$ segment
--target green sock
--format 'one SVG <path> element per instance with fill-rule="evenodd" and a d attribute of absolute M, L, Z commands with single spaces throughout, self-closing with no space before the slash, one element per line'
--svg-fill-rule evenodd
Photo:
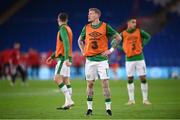
<path fill-rule="evenodd" d="M 92 103 L 93 105 L 92 100 L 94 99 L 90 96 L 88 96 L 87 101 L 87 105 L 88 109 L 91 109 L 92 111 Z"/>
<path fill-rule="evenodd" d="M 106 110 L 111 110 L 111 100 L 112 99 L 109 98 L 105 99 Z"/>
<path fill-rule="evenodd" d="M 67 84 L 67 88 L 71 88 L 71 87 L 70 83 L 68 86 Z"/>
<path fill-rule="evenodd" d="M 60 88 L 62 88 L 64 85 L 63 81 L 62 83 L 57 86 Z"/>
<path fill-rule="evenodd" d="M 105 102 L 111 102 L 111 100 L 112 99 L 109 98 L 105 99 Z"/>

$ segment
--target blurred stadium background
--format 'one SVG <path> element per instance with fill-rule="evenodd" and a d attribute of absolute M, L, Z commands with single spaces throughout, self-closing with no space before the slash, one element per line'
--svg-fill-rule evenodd
<path fill-rule="evenodd" d="M 23 64 L 24 64 L 28 74 L 28 78 L 32 80 L 34 75 L 36 79 L 53 79 L 53 70 L 54 64 L 49 66 L 44 63 L 44 59 L 55 50 L 56 36 L 58 28 L 56 20 L 58 13 L 63 11 L 69 13 L 69 24 L 72 28 L 74 34 L 73 49 L 75 56 L 71 74 L 73 78 L 84 78 L 83 63 L 83 58 L 78 52 L 79 50 L 77 42 L 78 37 L 83 27 L 87 22 L 88 7 L 98 7 L 102 12 L 101 20 L 107 22 L 120 32 L 125 26 L 127 20 L 131 17 L 137 17 L 140 27 L 144 29 L 152 35 L 152 38 L 150 42 L 145 48 L 144 53 L 148 70 L 148 78 L 180 78 L 180 56 L 178 52 L 180 49 L 179 33 L 180 23 L 180 4 L 179 0 L 121 0 L 123 1 L 114 0 L 111 2 L 104 0 L 92 1 L 78 0 L 71 1 L 65 0 L 46 0 L 42 1 L 30 0 L 0 0 L 0 40 L 1 62 L 5 53 L 6 58 L 8 58 L 8 50 L 12 49 L 14 43 L 19 42 L 21 45 L 21 52 L 24 57 L 22 57 Z M 118 71 L 118 79 L 126 79 L 126 76 L 124 66 L 124 55 L 121 51 Z M 110 72 L 111 78 L 114 78 L 112 70 Z M 3 66 L 3 61 L 0 65 Z M 82 62 L 79 61 L 80 58 Z"/>

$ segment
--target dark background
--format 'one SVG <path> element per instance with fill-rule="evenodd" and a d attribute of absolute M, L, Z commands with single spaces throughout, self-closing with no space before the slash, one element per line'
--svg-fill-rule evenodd
<path fill-rule="evenodd" d="M 78 37 L 83 27 L 87 22 L 88 9 L 92 7 L 96 7 L 100 9 L 102 13 L 101 20 L 108 23 L 115 29 L 121 31 L 127 20 L 132 17 L 136 17 L 141 27 L 151 34 L 152 38 L 149 44 L 145 48 L 144 52 L 147 64 L 151 66 L 180 66 L 180 54 L 179 56 L 180 46 L 179 32 L 180 24 L 180 12 L 177 12 L 180 8 L 179 0 L 164 0 L 160 0 L 161 4 L 156 2 L 159 0 L 44 0 L 0 0 L 0 50 L 11 48 L 15 42 L 21 42 L 21 49 L 23 52 L 27 52 L 29 48 L 34 48 L 41 52 L 45 52 L 50 50 L 55 50 L 56 36 L 58 30 L 58 26 L 56 21 L 58 13 L 63 12 L 67 12 L 69 15 L 69 24 L 73 31 L 74 36 L 73 43 L 73 50 L 79 50 L 77 42 Z"/>

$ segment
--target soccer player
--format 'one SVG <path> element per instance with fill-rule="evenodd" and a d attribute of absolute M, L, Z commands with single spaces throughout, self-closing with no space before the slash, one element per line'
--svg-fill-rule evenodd
<path fill-rule="evenodd" d="M 49 58 L 48 57 L 46 62 L 49 64 L 53 61 L 54 58 L 57 58 L 57 64 L 55 70 L 55 78 L 54 76 L 55 82 L 58 86 L 62 92 L 65 96 L 65 104 L 61 107 L 60 107 L 56 109 L 61 109 L 65 110 L 70 108 L 70 107 L 74 105 L 74 103 L 71 98 L 72 94 L 72 89 L 70 83 L 70 68 L 72 61 L 72 44 L 73 34 L 71 28 L 67 25 L 68 19 L 68 15 L 65 13 L 59 13 L 57 21 L 59 26 L 59 30 L 57 34 L 56 50 Z"/>
<path fill-rule="evenodd" d="M 22 55 L 20 51 L 20 47 L 21 47 L 20 43 L 16 42 L 18 43 L 15 43 L 13 47 L 14 47 L 11 51 L 10 58 L 10 62 L 11 74 L 11 78 L 12 80 L 11 85 L 14 86 L 16 81 L 16 79 L 19 73 L 21 76 L 23 85 L 27 85 L 26 83 L 26 79 L 27 75 L 25 67 L 22 65 L 22 60 L 21 62 Z"/>
<path fill-rule="evenodd" d="M 122 48 L 126 55 L 126 71 L 128 78 L 127 91 L 128 89 L 129 100 L 127 104 L 128 105 L 130 105 L 135 104 L 134 93 L 134 89 L 135 89 L 133 81 L 133 77 L 136 70 L 141 81 L 141 88 L 143 100 L 143 104 L 148 105 L 150 105 L 151 104 L 148 99 L 148 86 L 146 76 L 146 66 L 143 53 L 143 47 L 148 43 L 150 39 L 150 35 L 148 33 L 141 29 L 137 27 L 137 23 L 136 19 L 130 19 L 127 23 L 127 29 L 125 30 L 121 33 L 122 39 Z"/>
<path fill-rule="evenodd" d="M 120 40 L 120 36 L 111 26 L 106 23 L 99 20 L 101 15 L 101 11 L 99 9 L 95 8 L 90 8 L 89 11 L 88 16 L 88 20 L 89 24 L 85 25 L 79 37 L 78 42 L 80 49 L 82 53 L 86 58 L 85 69 L 85 75 L 87 83 L 87 111 L 86 116 L 92 115 L 93 105 L 93 88 L 95 80 L 98 76 L 101 79 L 102 83 L 103 90 L 105 98 L 106 111 L 107 115 L 111 116 L 112 115 L 111 108 L 111 98 L 109 84 L 108 80 L 109 78 L 108 72 L 109 68 L 108 59 L 107 55 L 111 53 L 114 49 L 116 45 L 112 46 L 108 51 L 108 38 L 110 37 L 115 40 L 117 44 Z"/>

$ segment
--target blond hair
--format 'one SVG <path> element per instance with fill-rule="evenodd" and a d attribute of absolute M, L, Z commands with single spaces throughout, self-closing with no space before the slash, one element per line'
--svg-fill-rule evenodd
<path fill-rule="evenodd" d="M 97 8 L 90 8 L 89 11 L 93 11 L 99 15 L 100 18 L 101 15 L 101 11 Z"/>

